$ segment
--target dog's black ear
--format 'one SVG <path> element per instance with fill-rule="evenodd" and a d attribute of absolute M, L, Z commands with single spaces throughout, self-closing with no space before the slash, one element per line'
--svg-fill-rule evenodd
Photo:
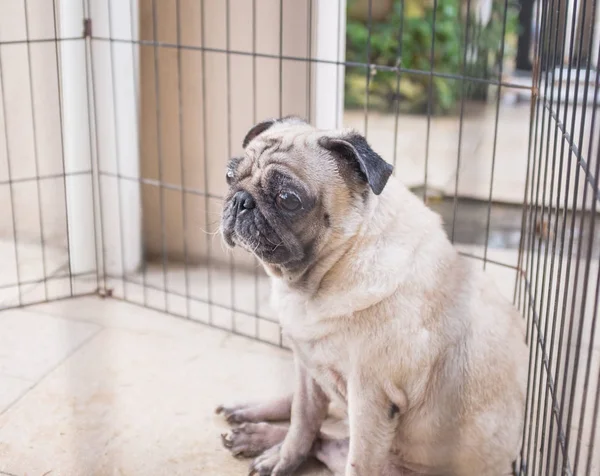
<path fill-rule="evenodd" d="M 270 119 L 261 122 L 252 127 L 246 135 L 241 146 L 245 149 L 250 142 L 256 137 L 274 125 L 278 121 L 275 119 Z"/>
<path fill-rule="evenodd" d="M 371 148 L 364 137 L 357 133 L 340 138 L 332 137 L 322 137 L 319 141 L 321 146 L 345 160 L 357 166 L 362 177 L 369 185 L 375 195 L 381 194 L 387 182 L 393 171 L 393 166 L 389 164 L 376 153 Z"/>

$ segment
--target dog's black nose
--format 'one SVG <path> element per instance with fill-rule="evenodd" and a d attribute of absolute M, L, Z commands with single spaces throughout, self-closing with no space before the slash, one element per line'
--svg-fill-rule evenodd
<path fill-rule="evenodd" d="M 237 209 L 238 214 L 239 213 L 245 210 L 249 210 L 254 209 L 256 205 L 254 200 L 248 192 L 244 191 L 240 191 L 235 194 L 234 199 L 234 205 Z"/>

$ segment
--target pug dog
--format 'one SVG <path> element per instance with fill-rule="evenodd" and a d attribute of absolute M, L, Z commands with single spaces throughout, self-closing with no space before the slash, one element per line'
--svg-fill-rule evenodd
<path fill-rule="evenodd" d="M 358 132 L 319 130 L 296 117 L 257 123 L 243 140 L 244 155 L 231 160 L 226 173 L 229 189 L 222 212 L 221 233 L 229 247 L 241 246 L 258 257 L 272 281 L 272 298 L 283 332 L 293 352 L 295 375 L 293 394 L 268 402 L 217 408 L 235 427 L 223 437 L 223 444 L 237 456 L 255 457 L 250 474 L 281 476 L 293 474 L 309 455 L 317 457 L 336 475 L 354 476 L 437 475 L 476 476 L 511 474 L 511 465 L 520 451 L 527 378 L 525 333 L 519 312 L 502 297 L 482 269 L 457 253 L 443 230 L 440 218 L 392 176 L 392 166 L 383 160 Z M 335 440 L 321 429 L 331 403 L 345 409 L 349 438 Z M 290 419 L 287 429 L 269 422 Z"/>

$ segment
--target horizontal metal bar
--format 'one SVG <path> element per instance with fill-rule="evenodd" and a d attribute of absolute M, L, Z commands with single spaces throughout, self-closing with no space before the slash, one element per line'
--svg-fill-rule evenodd
<path fill-rule="evenodd" d="M 92 277 L 96 278 L 96 270 L 91 271 L 82 273 L 74 274 L 64 273 L 64 269 L 68 269 L 68 265 L 65 264 L 59 268 L 56 272 L 44 278 L 34 279 L 36 280 L 21 281 L 17 283 L 6 284 L 0 285 L 0 290 L 4 290 L 12 288 L 22 287 L 32 285 L 43 284 L 54 280 L 65 279 L 88 277 Z M 64 274 L 57 274 L 62 272 Z"/>
<path fill-rule="evenodd" d="M 600 191 L 596 185 L 596 181 L 592 174 L 589 170 L 589 166 L 576 145 L 570 135 L 565 129 L 564 125 L 555 112 L 546 101 L 544 103 L 544 107 L 550 114 L 557 124 L 557 128 L 561 131 L 562 137 L 568 145 L 571 152 L 573 152 L 584 172 L 586 179 L 591 187 L 594 200 L 600 200 Z"/>
<path fill-rule="evenodd" d="M 288 350 L 291 350 L 289 348 L 278 343 L 265 339 L 261 339 L 259 335 L 255 335 L 251 336 L 242 332 L 237 331 L 237 330 L 219 326 L 212 323 L 190 318 L 182 314 L 169 310 L 169 316 L 178 318 L 193 322 L 198 324 L 207 326 L 211 328 L 221 330 L 239 336 L 257 340 L 263 343 Z M 141 308 L 155 310 L 159 312 L 163 311 L 159 308 L 154 308 L 148 305 L 134 301 L 128 300 L 118 296 L 112 296 L 111 299 L 137 306 Z M 274 322 L 265 318 L 251 314 L 244 313 L 251 317 L 268 322 L 273 323 Z M 231 308 L 221 306 L 216 303 L 213 303 L 209 306 L 215 306 L 227 310 L 231 310 Z M 181 296 L 188 298 L 186 299 L 195 300 L 191 296 Z M 113 278 L 114 279 L 122 279 L 120 278 Z M 134 282 L 133 284 L 139 284 Z"/>
<path fill-rule="evenodd" d="M 195 296 L 189 295 L 168 289 L 137 281 L 131 280 L 126 277 L 112 274 L 107 274 L 106 277 L 110 279 L 121 280 L 125 282 L 125 283 L 137 285 L 154 291 L 167 293 L 167 294 L 190 300 L 196 302 L 202 303 L 210 306 L 214 306 L 222 310 L 231 311 L 250 317 L 259 319 L 270 323 L 279 324 L 277 320 L 260 315 L 231 306 L 224 305 Z M 134 301 L 126 301 L 130 303 Z"/>
<path fill-rule="evenodd" d="M 200 189 L 185 187 L 178 185 L 153 179 L 137 178 L 124 175 L 100 171 L 100 175 L 134 182 L 163 188 L 169 190 L 177 191 L 218 200 L 223 200 L 224 196 L 207 193 Z M 518 270 L 516 266 L 506 263 L 494 260 L 488 258 L 486 262 L 496 265 L 504 267 L 509 269 Z M 459 254 L 466 257 L 484 261 L 484 258 L 467 252 L 459 251 Z"/>
<path fill-rule="evenodd" d="M 517 271 L 519 271 L 519 268 L 517 266 L 486 258 L 472 254 L 467 252 L 459 251 L 459 254 L 465 257 L 466 257 L 478 260 L 495 265 L 496 265 Z"/>
<path fill-rule="evenodd" d="M 91 170 L 89 171 L 85 171 L 66 173 L 54 174 L 37 176 L 33 177 L 26 177 L 14 179 L 2 180 L 0 182 L 0 186 L 7 185 L 12 185 L 25 183 L 32 182 L 36 182 L 45 180 L 65 178 L 67 177 L 76 176 L 91 175 Z"/>
<path fill-rule="evenodd" d="M 437 72 L 429 70 L 425 71 L 397 66 L 391 66 L 368 63 L 328 60 L 315 58 L 263 53 L 211 47 L 188 45 L 183 45 L 175 43 L 146 40 L 129 40 L 92 36 L 93 40 L 115 43 L 132 44 L 136 44 L 142 46 L 148 46 L 197 51 L 201 51 L 244 56 L 293 61 L 349 67 L 355 67 L 366 68 L 371 70 L 392 72 L 450 79 L 492 85 L 524 90 L 532 90 L 532 86 L 469 76 L 457 74 Z"/>
<path fill-rule="evenodd" d="M 56 38 L 25 39 L 17 40 L 10 40 L 0 41 L 0 46 L 11 45 L 17 45 L 36 44 L 51 43 L 68 41 L 85 40 L 85 36 L 80 36 L 76 37 Z"/>
<path fill-rule="evenodd" d="M 2 309 L 2 311 L 6 311 L 16 309 L 26 309 L 32 306 L 50 303 L 54 303 L 69 300 L 76 298 L 80 298 L 92 296 L 98 296 L 98 292 L 97 291 L 85 292 L 85 293 L 61 296 L 50 299 L 45 299 L 30 301 L 21 305 L 17 305 L 7 309 Z M 0 470 L 0 475 L 6 474 L 1 471 Z M 93 274 L 95 275 L 95 271 Z"/>
<path fill-rule="evenodd" d="M 153 179 L 131 177 L 121 174 L 117 174 L 109 172 L 104 172 L 100 171 L 98 175 L 104 176 L 135 182 L 141 184 L 150 185 L 163 188 L 169 190 L 177 191 L 214 199 L 219 200 L 224 200 L 223 196 L 207 193 L 200 189 L 184 187 L 183 186 L 157 180 Z"/>

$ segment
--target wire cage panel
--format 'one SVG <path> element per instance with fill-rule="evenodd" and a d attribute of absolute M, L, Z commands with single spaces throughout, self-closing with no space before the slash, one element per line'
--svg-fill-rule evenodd
<path fill-rule="evenodd" d="M 595 335 L 600 283 L 596 226 L 600 158 L 597 153 L 600 139 L 597 117 L 599 83 L 594 65 L 599 64 L 600 50 L 593 51 L 597 9 L 596 2 L 552 3 L 539 11 L 540 37 L 534 67 L 531 139 L 529 153 L 527 204 L 525 208 L 522 247 L 522 272 L 519 279 L 519 302 L 527 320 L 530 352 L 530 365 L 526 422 L 523 438 L 521 469 L 529 474 L 592 474 L 598 470 L 597 444 L 599 377 L 598 343 Z M 555 68 L 557 57 L 565 61 L 565 67 Z M 588 16 L 587 26 L 582 26 L 583 14 Z"/>
<path fill-rule="evenodd" d="M 533 13 L 532 78 L 523 83 L 508 73 L 506 31 L 509 19 L 520 13 L 516 3 L 505 1 L 431 1 L 425 64 L 405 65 L 414 2 L 392 0 L 399 38 L 393 62 L 377 54 L 382 2 L 255 0 L 26 0 L 0 3 L 0 263 L 0 309 L 92 293 L 128 301 L 277 345 L 284 345 L 276 318 L 268 304 L 269 282 L 256 261 L 245 252 L 224 250 L 218 232 L 226 161 L 241 152 L 241 140 L 251 125 L 267 117 L 299 114 L 321 128 L 352 127 L 360 131 L 395 168 L 397 176 L 443 216 L 447 233 L 462 254 L 479 262 L 523 313 L 530 352 L 527 404 L 522 451 L 515 468 L 518 474 L 597 474 L 600 469 L 598 424 L 600 409 L 600 338 L 596 335 L 600 282 L 600 235 L 597 231 L 600 127 L 597 120 L 600 58 L 598 8 L 596 0 L 537 2 Z M 458 47 L 456 68 L 448 71 L 436 64 L 448 26 L 443 7 L 456 8 L 461 19 L 476 18 L 455 31 Z M 364 47 L 357 55 L 345 45 L 361 9 L 366 31 Z M 486 57 L 481 54 L 489 21 L 500 27 L 502 42 Z M 419 86 L 425 95 L 417 115 L 404 111 L 407 88 Z M 457 102 L 451 115 L 439 116 L 440 91 L 454 90 Z M 389 78 L 389 109 L 381 112 L 378 93 L 381 78 Z M 353 90 L 360 106 L 345 107 Z M 493 65 L 483 70 L 474 67 L 480 59 Z"/>
<path fill-rule="evenodd" d="M 89 116 L 84 108 L 72 108 L 72 99 L 79 94 L 86 94 L 85 71 L 78 75 L 69 74 L 72 63 L 64 53 L 85 58 L 85 42 L 81 34 L 82 9 L 71 12 L 79 18 L 77 35 L 70 34 L 67 17 L 59 24 L 60 9 L 52 1 L 4 2 L 0 9 L 0 191 L 2 198 L 0 225 L 0 259 L 4 266 L 0 278 L 0 307 L 9 307 L 92 292 L 97 289 L 97 270 L 94 260 L 81 261 L 78 266 L 72 266 L 72 257 L 77 258 L 77 250 L 70 247 L 76 243 L 79 250 L 85 241 L 93 259 L 96 253 L 93 222 L 92 161 L 89 152 Z M 65 134 L 76 122 L 82 126 L 77 134 Z M 69 227 L 69 217 L 78 220 L 79 228 Z M 70 97 L 65 99 L 63 91 L 67 88 L 72 91 Z"/>

